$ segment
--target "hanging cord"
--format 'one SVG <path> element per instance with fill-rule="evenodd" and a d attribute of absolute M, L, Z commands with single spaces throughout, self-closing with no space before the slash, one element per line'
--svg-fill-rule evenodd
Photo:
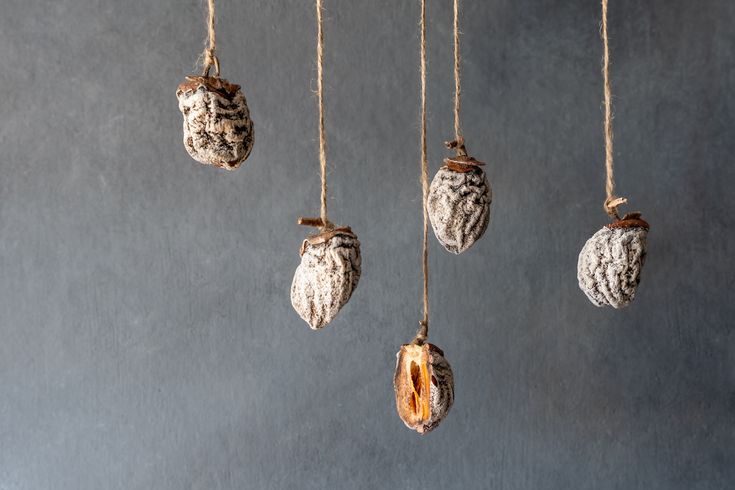
<path fill-rule="evenodd" d="M 319 154 L 321 178 L 321 208 L 320 215 L 325 228 L 329 222 L 327 211 L 327 179 L 326 175 L 327 169 L 326 144 L 325 118 L 323 88 L 323 51 L 324 45 L 322 7 L 322 0 L 316 0 L 318 30 L 317 37 L 317 92 L 319 111 Z"/>
<path fill-rule="evenodd" d="M 421 0 L 420 32 L 421 30 L 420 67 L 421 89 L 420 97 L 421 127 L 420 145 L 421 155 L 421 174 L 422 196 L 423 226 L 422 249 L 423 293 L 423 319 L 419 322 L 420 327 L 412 343 L 418 345 L 422 345 L 428 336 L 429 311 L 428 282 L 429 267 L 428 262 L 428 219 L 427 204 L 429 188 L 428 175 L 427 144 L 426 86 L 426 0 Z"/>
<path fill-rule="evenodd" d="M 218 58 L 216 55 L 216 37 L 215 24 L 216 20 L 215 11 L 215 0 L 208 0 L 208 45 L 203 54 L 203 76 L 208 78 L 211 67 L 214 66 L 215 70 L 215 77 L 220 77 L 220 66 Z"/>
<path fill-rule="evenodd" d="M 606 199 L 604 203 L 604 208 L 607 214 L 613 218 L 619 219 L 617 207 L 627 203 L 627 199 L 623 197 L 618 197 L 614 195 L 615 184 L 614 179 L 613 152 L 612 104 L 611 85 L 609 74 L 609 65 L 610 63 L 607 21 L 608 13 L 608 0 L 602 0 L 602 35 L 604 52 L 603 57 L 604 101 L 605 117 L 604 115 L 605 149 L 606 185 Z"/>
<path fill-rule="evenodd" d="M 327 205 L 327 165 L 326 144 L 325 113 L 323 89 L 323 56 L 324 44 L 322 6 L 324 0 L 316 0 L 317 30 L 317 91 L 319 122 L 319 156 L 321 180 L 320 218 L 298 218 L 298 224 L 308 226 L 318 227 L 323 232 L 332 230 L 335 226 L 328 220 Z"/>
<path fill-rule="evenodd" d="M 466 156 L 468 156 L 461 128 L 460 118 L 461 102 L 461 84 L 460 69 L 461 65 L 460 46 L 459 15 L 459 0 L 454 0 L 453 5 L 453 36 L 454 58 L 454 76 L 455 86 L 454 109 L 454 124 L 455 140 L 445 142 L 446 148 L 456 150 L 457 157 L 464 162 Z"/>
<path fill-rule="evenodd" d="M 454 70 L 455 88 L 454 111 L 454 126 L 455 136 L 458 146 L 463 146 L 463 138 L 460 123 L 461 95 L 460 68 L 460 49 L 459 26 L 459 0 L 454 0 L 453 8 L 454 16 L 453 26 L 454 52 Z"/>

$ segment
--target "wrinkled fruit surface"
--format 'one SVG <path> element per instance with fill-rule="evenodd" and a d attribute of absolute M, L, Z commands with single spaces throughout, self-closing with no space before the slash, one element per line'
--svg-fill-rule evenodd
<path fill-rule="evenodd" d="M 455 254 L 461 253 L 473 245 L 485 232 L 489 223 L 492 194 L 491 188 L 482 169 L 478 167 L 466 173 L 458 172 L 443 166 L 437 173 L 431 183 L 427 205 L 428 214 L 435 234 L 438 240 L 446 250 Z"/>
<path fill-rule="evenodd" d="M 355 234 L 348 228 L 341 228 L 306 239 L 303 243 L 301 253 L 301 262 L 294 275 L 291 290 L 291 302 L 296 311 L 309 325 L 313 329 L 321 329 L 331 321 L 348 301 L 357 285 L 361 274 L 360 243 Z"/>
<path fill-rule="evenodd" d="M 587 241 L 580 253 L 578 261 L 578 279 L 580 288 L 595 306 L 611 306 L 615 308 L 621 308 L 633 301 L 640 278 L 640 272 L 645 260 L 647 229 L 643 227 L 613 228 L 603 227 Z"/>
<path fill-rule="evenodd" d="M 421 434 L 427 433 L 435 428 L 445 418 L 453 403 L 454 397 L 454 384 L 452 370 L 441 349 L 431 344 L 426 343 L 422 345 L 405 344 L 397 354 L 397 362 L 394 380 L 397 413 L 407 427 Z"/>
<path fill-rule="evenodd" d="M 223 79 L 214 77 L 192 77 L 187 77 L 187 81 L 179 85 L 176 93 L 179 103 L 179 108 L 183 116 L 183 141 L 186 149 L 190 156 L 201 163 L 212 165 L 230 170 L 237 168 L 250 154 L 253 144 L 253 125 L 245 98 L 238 85 L 230 83 Z"/>

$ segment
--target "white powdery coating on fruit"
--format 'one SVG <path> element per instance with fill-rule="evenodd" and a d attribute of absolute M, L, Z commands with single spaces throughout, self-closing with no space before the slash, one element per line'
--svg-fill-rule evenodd
<path fill-rule="evenodd" d="M 595 306 L 611 306 L 615 308 L 621 308 L 629 304 L 635 297 L 636 288 L 640 281 L 640 272 L 645 260 L 647 229 L 642 227 L 614 228 L 603 227 L 587 241 L 580 253 L 578 261 L 578 279 L 580 288 Z"/>
<path fill-rule="evenodd" d="M 461 253 L 473 245 L 485 232 L 489 223 L 492 192 L 483 170 L 479 168 L 466 173 L 457 172 L 444 166 L 437 173 L 431 183 L 427 205 L 428 214 L 435 234 L 438 240 L 447 251 L 457 254 Z"/>
<path fill-rule="evenodd" d="M 425 433 L 430 431 L 437 427 L 442 420 L 446 417 L 453 404 L 454 396 L 454 386 L 453 373 L 450 365 L 444 356 L 435 351 L 430 351 L 430 360 L 433 372 L 433 379 L 431 381 L 430 396 L 431 400 L 430 407 L 431 412 L 429 421 L 424 425 L 423 432 Z"/>
<path fill-rule="evenodd" d="M 237 168 L 249 155 L 253 145 L 253 125 L 245 98 L 239 88 L 231 100 L 214 90 L 210 90 L 203 84 L 199 84 L 194 90 L 177 90 L 180 110 L 183 116 L 183 142 L 190 156 L 201 163 L 213 165 L 231 170 Z"/>
<path fill-rule="evenodd" d="M 305 241 L 301 262 L 294 275 L 291 290 L 292 305 L 299 315 L 314 329 L 321 329 L 333 319 L 350 298 L 359 281 L 361 270 L 360 243 L 353 233 L 337 232 L 334 236 L 325 242 L 314 244 Z"/>

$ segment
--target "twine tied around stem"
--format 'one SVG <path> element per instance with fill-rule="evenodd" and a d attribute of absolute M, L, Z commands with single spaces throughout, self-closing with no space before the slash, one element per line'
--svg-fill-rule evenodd
<path fill-rule="evenodd" d="M 485 164 L 468 155 L 461 127 L 460 119 L 461 105 L 461 66 L 460 43 L 459 12 L 459 0 L 453 0 L 453 37 L 454 59 L 454 80 L 455 84 L 454 105 L 454 130 L 455 136 L 454 140 L 445 142 L 446 149 L 455 150 L 456 156 L 444 160 L 447 167 L 456 172 L 462 172 L 462 173 L 474 171 L 478 167 Z"/>
<path fill-rule="evenodd" d="M 602 69 L 604 81 L 604 122 L 605 144 L 606 192 L 606 197 L 603 207 L 606 213 L 612 218 L 619 220 L 620 218 L 617 209 L 620 205 L 627 204 L 627 198 L 614 195 L 615 186 L 614 177 L 613 152 L 612 102 L 611 87 L 609 72 L 610 59 L 609 52 L 608 27 L 608 0 L 602 0 L 602 11 L 601 34 L 603 42 L 603 69 Z"/>
<path fill-rule="evenodd" d="M 454 54 L 454 76 L 455 86 L 454 109 L 454 125 L 456 148 L 459 156 L 460 149 L 464 151 L 464 139 L 462 134 L 460 121 L 461 99 L 461 86 L 460 69 L 461 65 L 460 48 L 459 13 L 459 0 L 454 0 L 453 5 L 453 32 Z M 464 155 L 468 155 L 465 150 Z"/>
<path fill-rule="evenodd" d="M 215 70 L 214 77 L 219 78 L 220 74 L 220 65 L 218 57 L 216 55 L 216 32 L 215 27 L 216 21 L 215 0 L 208 0 L 208 44 L 202 55 L 203 61 L 202 63 L 203 67 L 202 77 L 208 77 L 211 67 L 214 66 Z"/>
<path fill-rule="evenodd" d="M 300 225 L 318 227 L 322 233 L 334 229 L 334 225 L 328 220 L 327 199 L 327 153 L 325 119 L 325 111 L 323 81 L 323 63 L 324 41 L 323 16 L 323 0 L 316 0 L 317 34 L 317 95 L 319 126 L 319 156 L 321 185 L 320 208 L 320 217 L 316 218 L 308 218 L 302 217 L 296 222 Z"/>
<path fill-rule="evenodd" d="M 419 323 L 420 327 L 411 343 L 417 345 L 422 345 L 428 337 L 429 315 L 428 283 L 429 279 L 428 248 L 428 217 L 427 204 L 429 191 L 427 149 L 427 122 L 426 97 L 426 0 L 421 0 L 420 23 L 420 122 L 421 129 L 420 134 L 420 157 L 422 196 L 423 225 L 422 236 L 422 261 L 423 283 L 423 318 Z"/>
<path fill-rule="evenodd" d="M 454 140 L 445 142 L 446 149 L 452 149 L 456 150 L 456 156 L 464 158 L 468 156 L 465 146 L 465 142 L 462 133 L 460 120 L 461 102 L 461 85 L 460 70 L 461 66 L 460 45 L 459 20 L 459 0 L 453 0 L 453 37 L 454 59 L 454 80 L 455 84 L 454 107 L 454 130 L 455 136 Z"/>

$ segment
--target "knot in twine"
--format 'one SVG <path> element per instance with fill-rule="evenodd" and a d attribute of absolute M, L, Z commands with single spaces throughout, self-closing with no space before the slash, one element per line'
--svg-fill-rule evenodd
<path fill-rule="evenodd" d="M 419 329 L 416 335 L 410 344 L 419 346 L 423 345 L 427 339 L 428 335 L 428 320 L 420 320 L 419 323 Z"/>
<path fill-rule="evenodd" d="M 465 145 L 464 139 L 462 135 L 457 135 L 457 138 L 454 140 L 445 142 L 445 147 L 448 149 L 455 149 L 457 156 L 463 157 L 467 157 L 468 155 Z"/>
<path fill-rule="evenodd" d="M 618 206 L 623 205 L 628 203 L 627 198 L 612 195 L 607 197 L 604 203 L 603 207 L 605 211 L 611 218 L 620 219 L 619 214 L 617 210 Z"/>
<path fill-rule="evenodd" d="M 219 60 L 215 53 L 215 48 L 207 48 L 204 53 L 203 70 L 203 76 L 208 78 L 211 67 L 214 66 L 215 70 L 214 77 L 220 78 L 220 65 Z"/>
<path fill-rule="evenodd" d="M 334 230 L 334 224 L 328 219 L 327 196 L 328 187 L 327 184 L 327 147 L 325 121 L 324 86 L 323 81 L 324 39 L 323 4 L 323 0 L 315 0 L 317 27 L 317 51 L 316 55 L 317 67 L 317 94 L 319 138 L 319 160 L 321 191 L 320 198 L 320 217 L 308 218 L 302 217 L 297 220 L 298 225 L 310 226 L 319 228 L 320 234 Z"/>
<path fill-rule="evenodd" d="M 604 83 L 604 127 L 605 141 L 606 197 L 603 207 L 606 213 L 612 218 L 620 220 L 617 209 L 619 205 L 627 204 L 627 199 L 623 197 L 614 196 L 615 187 L 614 172 L 613 131 L 612 92 L 609 71 L 610 62 L 608 32 L 608 0 L 602 0 L 602 11 L 601 34 L 603 42 L 603 68 L 602 68 Z"/>
<path fill-rule="evenodd" d="M 211 67 L 215 66 L 215 77 L 220 77 L 220 64 L 217 56 L 216 55 L 216 32 L 215 27 L 216 21 L 215 0 L 208 0 L 208 47 L 204 49 L 203 58 L 203 76 L 208 78 Z"/>

